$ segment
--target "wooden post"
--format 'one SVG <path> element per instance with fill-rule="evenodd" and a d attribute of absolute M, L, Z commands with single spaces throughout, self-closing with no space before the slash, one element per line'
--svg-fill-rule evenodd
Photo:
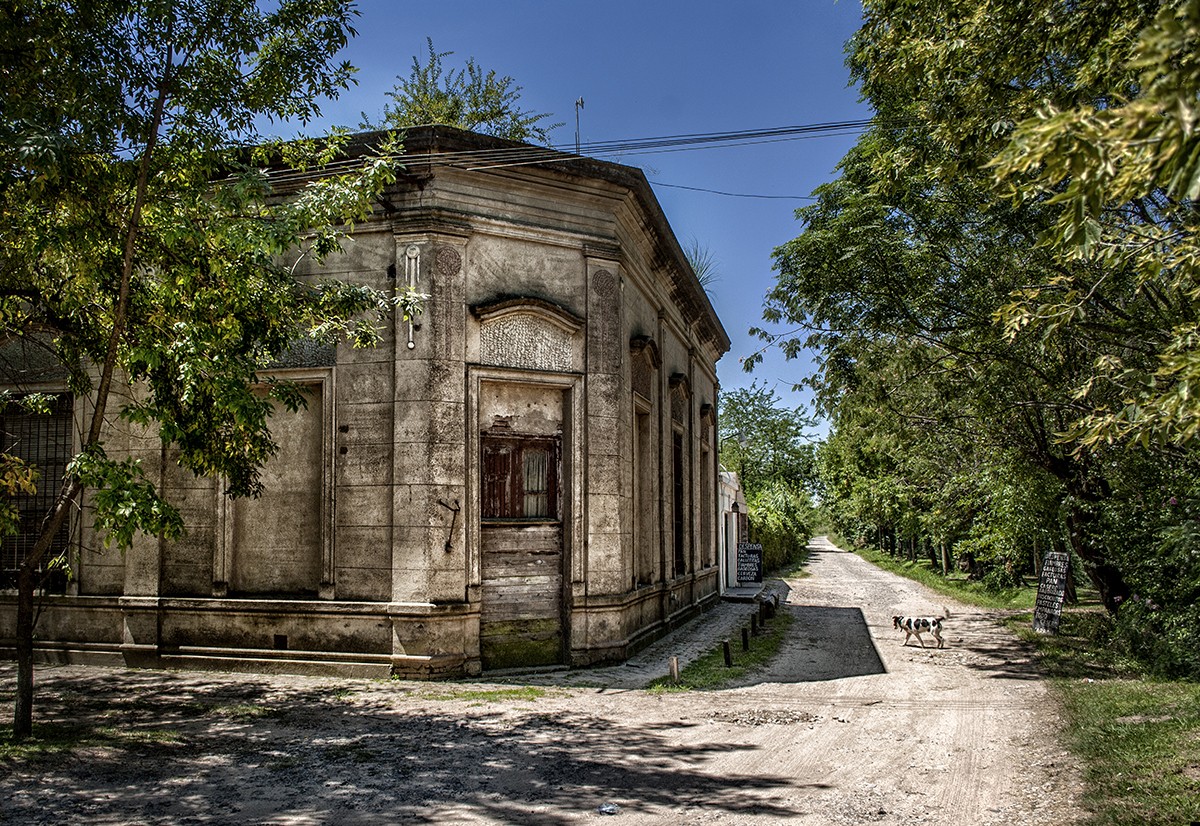
<path fill-rule="evenodd" d="M 722 645 L 725 667 L 732 667 L 732 656 L 730 642 L 727 640 L 723 640 Z"/>
<path fill-rule="evenodd" d="M 750 651 L 750 629 L 744 626 L 741 628 L 742 646 L 743 651 Z"/>
<path fill-rule="evenodd" d="M 669 660 L 669 666 L 670 678 L 672 682 L 678 684 L 680 681 L 680 676 L 679 661 L 677 656 L 671 656 Z"/>
<path fill-rule="evenodd" d="M 751 614 L 751 633 L 754 635 L 758 635 L 758 618 L 757 614 Z"/>

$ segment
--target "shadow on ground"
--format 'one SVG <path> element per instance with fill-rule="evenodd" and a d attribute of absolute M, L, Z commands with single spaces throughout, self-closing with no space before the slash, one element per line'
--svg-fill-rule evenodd
<path fill-rule="evenodd" d="M 864 616 L 860 608 L 795 605 L 785 605 L 779 610 L 789 612 L 793 618 L 788 637 L 777 656 L 770 665 L 740 684 L 815 682 L 886 673 L 886 669 L 873 641 Z"/>
<path fill-rule="evenodd" d="M 220 823 L 236 822 L 349 823 L 389 820 L 407 823 L 433 823 L 459 819 L 558 826 L 611 800 L 630 812 L 669 809 L 684 800 L 714 812 L 788 817 L 797 814 L 780 802 L 778 790 L 796 786 L 784 777 L 705 774 L 705 763 L 720 753 L 758 748 L 744 743 L 720 741 L 681 747 L 669 736 L 681 724 L 637 725 L 580 713 L 551 713 L 520 702 L 488 707 L 463 702 L 419 703 L 424 689 L 366 687 L 358 695 L 353 683 L 309 681 L 295 688 L 247 677 L 90 669 L 57 674 L 51 669 L 41 671 L 37 713 L 42 752 L 15 750 L 0 736 L 0 794 L 5 800 L 3 817 L 25 824 L 79 822 Z M 12 686 L 13 669 L 0 666 L 0 686 Z M 11 713 L 11 695 L 0 706 Z"/>
<path fill-rule="evenodd" d="M 1009 614 L 997 612 L 951 619 L 953 632 L 950 637 L 956 647 L 972 655 L 962 663 L 969 668 L 995 678 L 1030 680 L 1045 679 L 1048 675 L 1046 669 L 1040 661 L 1037 650 L 1033 645 L 1022 640 L 1002 625 Z"/>

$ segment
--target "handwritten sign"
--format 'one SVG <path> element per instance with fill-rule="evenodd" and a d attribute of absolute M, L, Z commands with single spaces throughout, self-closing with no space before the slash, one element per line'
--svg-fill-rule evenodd
<path fill-rule="evenodd" d="M 737 578 L 739 583 L 761 583 L 763 579 L 762 545 L 757 543 L 739 542 L 737 546 Z"/>
<path fill-rule="evenodd" d="M 1033 630 L 1040 633 L 1057 634 L 1059 627 L 1070 565 L 1068 554 L 1061 552 L 1048 552 L 1045 556 L 1039 582 L 1033 620 Z"/>

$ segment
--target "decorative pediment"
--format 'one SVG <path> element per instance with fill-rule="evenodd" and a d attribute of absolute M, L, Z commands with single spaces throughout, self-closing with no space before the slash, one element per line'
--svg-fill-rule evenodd
<path fill-rule="evenodd" d="M 631 388 L 647 402 L 651 402 L 654 397 L 655 374 L 660 365 L 659 349 L 653 339 L 647 336 L 637 336 L 630 340 L 631 368 Z"/>
<path fill-rule="evenodd" d="M 701 432 L 700 439 L 703 444 L 708 444 L 715 429 L 716 421 L 716 411 L 714 405 L 707 403 L 703 403 L 700 407 L 699 415 Z"/>
<path fill-rule="evenodd" d="M 475 308 L 474 313 L 479 320 L 479 362 L 484 365 L 532 369 L 554 372 L 569 372 L 577 369 L 577 338 L 583 327 L 583 320 L 550 302 L 525 298 L 508 300 Z"/>
<path fill-rule="evenodd" d="M 690 382 L 685 374 L 677 373 L 671 376 L 669 380 L 671 396 L 671 412 L 673 421 L 680 424 L 685 424 L 688 420 L 688 407 L 691 396 Z"/>

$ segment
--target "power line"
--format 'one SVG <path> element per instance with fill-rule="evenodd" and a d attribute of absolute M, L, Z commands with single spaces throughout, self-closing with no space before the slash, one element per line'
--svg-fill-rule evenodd
<path fill-rule="evenodd" d="M 581 146 L 582 156 L 603 156 L 641 154 L 659 154 L 664 152 L 685 151 L 722 145 L 740 146 L 860 133 L 871 127 L 874 121 L 870 118 L 861 120 L 830 122 L 763 129 L 708 133 L 695 133 L 637 139 L 590 142 Z M 471 169 L 479 170 L 544 162 L 559 162 L 580 157 L 561 157 L 562 147 L 543 149 L 532 147 L 523 147 L 515 150 L 496 150 L 500 157 L 480 158 Z M 512 157 L 502 154 L 512 151 Z"/>
<path fill-rule="evenodd" d="M 412 165 L 425 163 L 463 168 L 473 172 L 527 165 L 575 162 L 589 158 L 688 151 L 726 146 L 744 146 L 861 133 L 875 124 L 874 118 L 757 129 L 706 133 L 691 133 L 643 138 L 587 142 L 580 145 L 578 154 L 565 145 L 546 147 L 527 145 L 486 149 L 417 153 L 400 153 L 394 157 L 399 163 Z M 282 182 L 334 175 L 356 168 L 361 163 L 356 159 L 346 159 L 323 166 L 319 171 L 296 172 L 290 170 L 271 174 L 272 180 Z"/>
<path fill-rule="evenodd" d="M 698 187 L 664 183 L 659 181 L 649 180 L 650 183 L 656 186 L 699 192 L 724 196 L 755 199 L 786 200 L 817 200 L 816 196 L 774 195 L 739 193 L 734 193 Z"/>

